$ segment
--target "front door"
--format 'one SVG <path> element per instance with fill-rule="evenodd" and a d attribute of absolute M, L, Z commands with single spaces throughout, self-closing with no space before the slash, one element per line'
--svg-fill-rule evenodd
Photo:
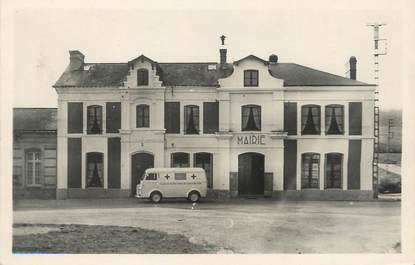
<path fill-rule="evenodd" d="M 150 154 L 146 153 L 137 153 L 132 156 L 132 164 L 131 162 L 132 167 L 131 184 L 131 194 L 133 197 L 136 193 L 136 185 L 138 184 L 141 177 L 145 171 L 146 169 L 154 167 L 154 156 Z"/>
<path fill-rule="evenodd" d="M 239 195 L 264 195 L 264 155 L 257 153 L 245 153 L 238 156 L 238 191 Z"/>

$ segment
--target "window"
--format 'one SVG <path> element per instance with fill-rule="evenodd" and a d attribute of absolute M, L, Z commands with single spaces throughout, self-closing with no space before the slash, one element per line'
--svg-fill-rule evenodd
<path fill-rule="evenodd" d="M 319 135 L 320 133 L 320 106 L 316 105 L 306 105 L 302 106 L 302 134 L 305 135 Z"/>
<path fill-rule="evenodd" d="M 86 160 L 87 158 L 87 166 L 86 183 L 87 187 L 103 187 L 104 180 L 103 177 L 103 154 L 101 153 L 93 152 L 91 153 L 87 153 Z"/>
<path fill-rule="evenodd" d="M 206 173 L 207 181 L 207 187 L 212 189 L 213 185 L 213 175 L 212 177 L 213 171 L 213 166 L 212 162 L 213 160 L 213 156 L 211 153 L 207 153 L 201 152 L 203 153 L 195 153 L 194 155 L 193 164 L 194 162 L 194 167 L 199 167 L 204 169 Z"/>
<path fill-rule="evenodd" d="M 87 106 L 87 133 L 90 134 L 101 134 L 102 132 L 102 107 L 97 105 Z"/>
<path fill-rule="evenodd" d="M 189 154 L 187 153 L 177 152 L 179 153 L 172 153 L 171 162 L 171 167 L 189 167 L 190 165 L 189 158 Z"/>
<path fill-rule="evenodd" d="M 184 107 L 185 123 L 185 134 L 199 134 L 199 107 L 195 105 L 188 105 Z"/>
<path fill-rule="evenodd" d="M 157 180 L 158 176 L 157 177 L 157 173 L 148 173 L 146 177 L 146 180 Z"/>
<path fill-rule="evenodd" d="M 138 70 L 137 71 L 137 86 L 147 86 L 148 84 L 148 75 L 149 77 L 148 70 L 146 69 L 140 69 Z"/>
<path fill-rule="evenodd" d="M 257 87 L 258 85 L 258 70 L 245 70 L 244 73 L 244 86 L 247 87 Z"/>
<path fill-rule="evenodd" d="M 41 178 L 40 180 L 41 174 L 41 155 L 40 150 L 31 150 L 33 151 L 28 151 L 26 154 L 26 177 L 27 185 L 40 185 L 41 183 Z"/>
<path fill-rule="evenodd" d="M 319 169 L 320 155 L 316 153 L 304 153 L 302 156 L 302 172 L 301 187 L 304 188 L 319 188 Z"/>
<path fill-rule="evenodd" d="M 325 175 L 325 187 L 328 188 L 342 188 L 342 165 L 343 155 L 339 153 L 328 153 L 330 154 L 326 154 Z"/>
<path fill-rule="evenodd" d="M 186 180 L 186 173 L 175 173 L 174 175 L 174 179 L 177 180 Z"/>
<path fill-rule="evenodd" d="M 150 127 L 149 124 L 150 123 L 149 118 L 149 106 L 144 104 L 142 104 L 136 106 L 136 126 L 137 128 Z"/>
<path fill-rule="evenodd" d="M 329 135 L 334 135 L 343 134 L 344 132 L 344 109 L 342 105 L 329 105 L 325 107 L 325 118 L 326 134 Z"/>
<path fill-rule="evenodd" d="M 242 124 L 241 122 L 242 127 L 242 131 L 261 131 L 261 107 L 257 105 L 244 105 L 246 106 L 242 106 L 242 114 L 241 112 L 242 120 Z"/>

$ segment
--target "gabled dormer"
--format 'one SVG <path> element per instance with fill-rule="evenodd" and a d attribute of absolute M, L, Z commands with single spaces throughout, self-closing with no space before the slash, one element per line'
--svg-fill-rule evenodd
<path fill-rule="evenodd" d="M 157 70 L 157 64 L 158 63 L 143 55 L 140 56 L 128 62 L 129 71 L 124 82 L 124 88 L 135 88 L 137 89 L 142 88 L 148 88 L 161 87 L 162 83 L 160 80 L 159 74 Z"/>
<path fill-rule="evenodd" d="M 270 89 L 283 88 L 283 79 L 278 79 L 272 76 L 269 71 L 269 62 L 258 57 L 254 55 L 249 55 L 241 59 L 233 62 L 233 74 L 225 78 L 219 79 L 220 88 L 225 89 L 240 89 L 253 90 Z"/>

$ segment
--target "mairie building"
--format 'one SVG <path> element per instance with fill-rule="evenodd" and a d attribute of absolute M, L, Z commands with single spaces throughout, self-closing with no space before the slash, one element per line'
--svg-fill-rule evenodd
<path fill-rule="evenodd" d="M 278 199 L 343 200 L 371 199 L 373 195 L 372 166 L 373 152 L 374 96 L 375 86 L 356 80 L 356 58 L 350 57 L 350 79 L 296 64 L 279 62 L 277 55 L 271 55 L 267 60 L 251 55 L 232 62 L 227 62 L 227 47 L 221 44 L 218 62 L 182 63 L 161 63 L 142 55 L 128 62 L 114 63 L 88 63 L 80 51 L 70 51 L 69 64 L 54 86 L 58 95 L 56 155 L 56 199 L 91 197 L 128 197 L 134 195 L 137 183 L 145 169 L 152 167 L 203 167 L 208 175 L 208 195 L 213 198 L 250 197 L 269 197 Z"/>

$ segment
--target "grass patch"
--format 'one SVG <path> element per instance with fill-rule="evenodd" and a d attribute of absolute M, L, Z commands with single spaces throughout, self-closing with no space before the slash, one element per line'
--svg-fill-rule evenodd
<path fill-rule="evenodd" d="M 60 228 L 59 230 L 43 233 L 16 235 L 13 236 L 13 252 L 16 253 L 99 253 L 117 253 L 122 254 L 126 253 L 143 254 L 179 254 L 202 253 L 215 253 L 219 249 L 210 245 L 204 245 L 191 243 L 184 235 L 170 234 L 162 232 L 134 227 L 124 227 L 95 225 L 91 226 L 87 225 L 49 225 L 27 224 L 15 224 L 13 227 L 14 231 L 29 226 L 39 227 L 43 226 Z"/>

